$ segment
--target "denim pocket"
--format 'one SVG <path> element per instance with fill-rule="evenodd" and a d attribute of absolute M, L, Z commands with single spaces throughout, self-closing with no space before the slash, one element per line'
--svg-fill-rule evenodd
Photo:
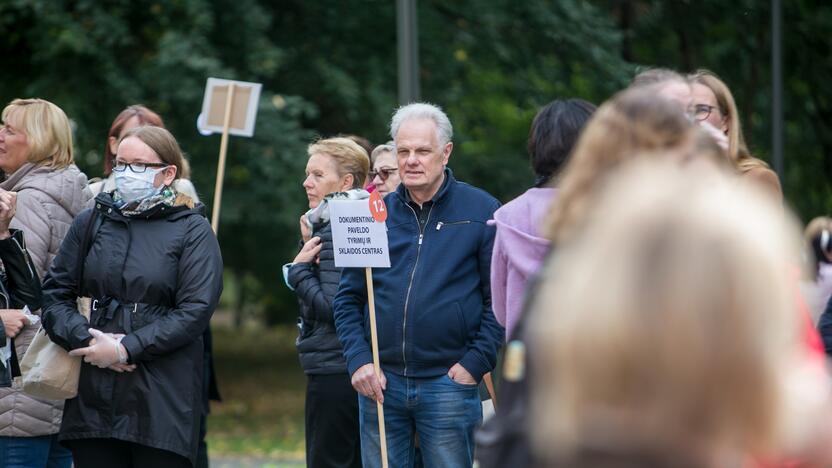
<path fill-rule="evenodd" d="M 450 375 L 445 374 L 445 379 L 446 379 L 452 384 L 455 386 L 466 389 L 475 389 L 479 386 L 478 385 L 477 383 L 470 384 L 466 384 L 458 382 L 449 376 Z"/>

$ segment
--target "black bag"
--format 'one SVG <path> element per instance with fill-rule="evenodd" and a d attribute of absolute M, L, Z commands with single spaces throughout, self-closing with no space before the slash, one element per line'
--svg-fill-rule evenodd
<path fill-rule="evenodd" d="M 484 423 L 475 436 L 476 448 L 476 457 L 480 468 L 527 467 L 540 466 L 534 459 L 529 442 L 528 426 L 529 422 L 529 355 L 526 343 L 526 325 L 529 307 L 538 288 L 537 278 L 533 277 L 528 284 L 528 292 L 523 310 L 512 336 L 505 347 L 500 385 L 500 404 L 494 416 Z"/>

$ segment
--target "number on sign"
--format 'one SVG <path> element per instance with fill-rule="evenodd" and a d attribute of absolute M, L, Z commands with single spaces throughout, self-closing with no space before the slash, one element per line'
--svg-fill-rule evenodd
<path fill-rule="evenodd" d="M 384 222 L 387 217 L 387 213 L 385 205 L 379 192 L 375 191 L 370 194 L 369 203 L 370 211 L 373 218 L 378 222 Z"/>

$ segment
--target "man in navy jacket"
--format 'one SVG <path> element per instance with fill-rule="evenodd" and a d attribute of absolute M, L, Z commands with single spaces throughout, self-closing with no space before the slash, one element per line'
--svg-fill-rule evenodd
<path fill-rule="evenodd" d="M 382 376 L 373 371 L 365 277 L 363 269 L 345 269 L 333 304 L 337 333 L 342 344 L 352 382 L 359 395 L 363 466 L 381 467 L 376 401 L 384 403 L 389 466 L 406 467 L 413 465 L 414 440 L 417 433 L 425 466 L 470 467 L 473 462 L 473 432 L 483 419 L 477 386 L 483 375 L 493 369 L 504 332 L 494 317 L 491 307 L 489 272 L 495 229 L 486 225 L 500 203 L 484 191 L 456 180 L 447 165 L 452 149 L 452 128 L 447 116 L 435 105 L 418 103 L 401 107 L 392 118 L 391 127 L 402 184 L 385 199 L 391 268 L 373 270 L 380 359 Z"/>

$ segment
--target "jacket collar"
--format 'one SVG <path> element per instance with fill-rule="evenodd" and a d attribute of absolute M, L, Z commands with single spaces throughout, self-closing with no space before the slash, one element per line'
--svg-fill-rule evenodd
<path fill-rule="evenodd" d="M 434 196 L 429 200 L 433 203 L 436 203 L 447 197 L 450 192 L 452 186 L 455 185 L 456 181 L 450 168 L 446 166 L 444 170 L 444 180 L 440 188 Z M 412 201 L 409 191 L 406 188 L 402 182 L 397 188 L 396 192 L 403 202 L 406 203 Z"/>
<path fill-rule="evenodd" d="M 28 162 L 24 164 L 14 172 L 8 175 L 2 183 L 0 183 L 0 188 L 10 191 L 14 191 L 17 187 L 17 185 L 26 175 L 37 167 L 36 165 Z"/>
<path fill-rule="evenodd" d="M 159 205 L 149 210 L 144 214 L 140 216 L 133 216 L 132 219 L 156 219 L 165 218 L 169 221 L 174 221 L 180 218 L 192 215 L 196 215 L 205 216 L 205 206 L 200 203 L 191 208 L 185 204 L 178 204 L 174 206 L 165 206 Z M 115 205 L 111 192 L 101 192 L 95 198 L 94 208 L 106 216 L 122 218 L 127 219 Z"/>

